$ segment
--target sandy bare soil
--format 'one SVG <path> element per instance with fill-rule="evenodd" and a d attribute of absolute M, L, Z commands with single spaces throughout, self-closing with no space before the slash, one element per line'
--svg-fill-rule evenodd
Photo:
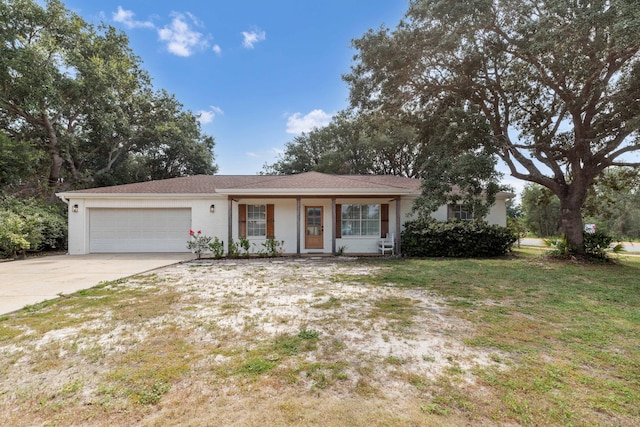
<path fill-rule="evenodd" d="M 118 299 L 80 309 L 76 305 L 50 306 L 39 311 L 41 316 L 50 311 L 60 324 L 47 326 L 25 323 L 18 338 L 1 341 L 0 416 L 19 424 L 64 424 L 72 418 L 77 425 L 98 425 L 123 422 L 140 425 L 255 425 L 320 425 L 324 418 L 328 425 L 341 425 L 346 416 L 353 425 L 382 425 L 406 418 L 406 425 L 416 425 L 422 418 L 431 393 L 424 384 L 435 384 L 443 374 L 453 372 L 463 384 L 474 385 L 473 367 L 499 364 L 498 357 L 465 346 L 462 339 L 472 331 L 472 325 L 448 314 L 444 301 L 424 290 L 399 288 L 393 284 L 373 284 L 366 281 L 380 266 L 355 260 L 335 259 L 193 261 L 162 269 L 150 274 L 106 286 L 124 294 Z M 180 368 L 150 386 L 162 385 L 151 405 L 133 401 L 125 391 L 145 383 L 144 375 L 155 376 L 144 363 L 157 371 L 163 369 L 162 358 Z M 313 347 L 289 354 L 280 350 L 259 352 L 280 337 L 295 337 L 304 332 L 313 337 Z M 246 362 L 254 356 L 275 365 L 269 372 L 247 375 Z M 346 414 L 355 411 L 363 414 L 349 418 Z M 329 410 L 339 419 L 325 418 Z M 98 300 L 103 296 L 86 296 Z M 154 355 L 159 361 L 149 362 Z"/>

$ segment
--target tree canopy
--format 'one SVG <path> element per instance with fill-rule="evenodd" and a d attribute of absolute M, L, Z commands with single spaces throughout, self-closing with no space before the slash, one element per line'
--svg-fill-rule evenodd
<path fill-rule="evenodd" d="M 162 178 L 199 173 L 214 173 L 213 138 L 203 134 L 196 116 L 185 110 L 172 94 L 154 90 L 147 72 L 142 67 L 141 61 L 130 49 L 126 35 L 109 26 L 95 27 L 65 8 L 60 0 L 48 0 L 44 7 L 34 0 L 7 0 L 0 3 L 0 129 L 16 148 L 10 156 L 2 150 L 0 162 L 10 161 L 15 156 L 19 162 L 29 156 L 41 161 L 39 169 L 51 188 L 86 187 Z"/>
<path fill-rule="evenodd" d="M 265 174 L 292 174 L 311 171 L 340 174 L 387 174 L 411 177 L 417 176 L 420 166 L 424 159 L 418 133 L 414 127 L 402 122 L 383 117 L 357 115 L 352 111 L 342 111 L 334 117 L 329 125 L 302 134 L 286 144 L 284 152 L 279 161 L 271 165 L 265 165 Z"/>
<path fill-rule="evenodd" d="M 570 247 L 578 253 L 584 252 L 581 209 L 594 180 L 607 168 L 613 166 L 639 166 L 628 154 L 640 152 L 640 7 L 636 0 L 473 0 L 462 2 L 434 0 L 412 0 L 404 18 L 395 29 L 371 30 L 353 43 L 357 51 L 350 74 L 344 78 L 350 84 L 352 105 L 361 112 L 410 117 L 428 122 L 430 117 L 455 129 L 445 138 L 431 138 L 428 143 L 442 146 L 442 157 L 467 158 L 459 163 L 463 175 L 476 170 L 463 171 L 475 154 L 500 158 L 507 166 L 512 176 L 544 186 L 559 197 L 561 225 Z M 479 134 L 465 142 L 470 126 L 459 130 L 448 106 L 453 106 L 461 114 L 467 112 L 480 129 L 487 128 L 486 136 Z M 438 179 L 433 173 L 428 180 Z"/>

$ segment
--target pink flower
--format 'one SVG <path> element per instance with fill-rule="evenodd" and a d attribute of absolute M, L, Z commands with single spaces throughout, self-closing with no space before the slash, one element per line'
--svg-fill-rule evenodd
<path fill-rule="evenodd" d="M 195 234 L 193 230 L 190 230 L 189 232 L 190 236 L 193 236 Z"/>
<path fill-rule="evenodd" d="M 198 230 L 197 233 L 199 236 L 201 234 L 201 230 Z"/>

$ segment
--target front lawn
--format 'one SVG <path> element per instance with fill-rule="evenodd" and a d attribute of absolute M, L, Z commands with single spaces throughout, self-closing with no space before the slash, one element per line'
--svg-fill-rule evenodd
<path fill-rule="evenodd" d="M 97 287 L 0 317 L 0 418 L 8 425 L 240 425 L 405 426 L 422 425 L 637 425 L 640 410 L 640 257 L 624 257 L 618 265 L 569 264 L 546 260 L 536 251 L 524 249 L 511 258 L 492 260 L 254 260 L 189 262 L 126 280 L 105 283 Z"/>

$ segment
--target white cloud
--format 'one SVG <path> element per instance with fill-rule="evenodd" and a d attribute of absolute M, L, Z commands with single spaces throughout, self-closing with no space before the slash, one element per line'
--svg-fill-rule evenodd
<path fill-rule="evenodd" d="M 279 148 L 272 148 L 270 149 L 265 151 L 257 152 L 245 152 L 245 155 L 248 157 L 260 159 L 269 159 L 277 156 L 281 154 L 285 154 L 283 150 Z"/>
<path fill-rule="evenodd" d="M 135 28 L 154 28 L 154 24 L 150 21 L 138 21 L 134 19 L 135 15 L 133 11 L 124 9 L 120 6 L 118 6 L 117 11 L 112 14 L 112 19 L 116 22 L 122 23 L 125 27 L 130 29 Z"/>
<path fill-rule="evenodd" d="M 212 122 L 217 115 L 221 115 L 224 114 L 223 110 L 218 107 L 214 106 L 211 106 L 209 111 L 202 110 L 198 112 L 198 120 L 199 120 L 201 124 L 207 124 Z"/>
<path fill-rule="evenodd" d="M 316 109 L 303 116 L 299 112 L 289 116 L 287 120 L 287 125 L 286 132 L 290 134 L 300 134 L 304 132 L 308 132 L 316 128 L 321 128 L 331 123 L 332 115 L 327 113 L 320 109 Z"/>
<path fill-rule="evenodd" d="M 216 44 L 216 45 L 213 46 L 212 49 L 215 54 L 219 56 L 222 54 L 222 50 L 220 46 Z"/>
<path fill-rule="evenodd" d="M 266 40 L 266 33 L 258 29 L 255 30 L 241 33 L 243 37 L 243 47 L 249 49 L 253 49 L 256 44 L 265 40 Z"/>
<path fill-rule="evenodd" d="M 192 29 L 190 25 L 201 25 L 199 21 L 191 14 L 183 14 L 175 12 L 171 15 L 173 18 L 171 24 L 158 30 L 159 39 L 167 43 L 167 49 L 169 52 L 179 56 L 187 57 L 192 55 L 196 49 L 206 48 L 209 42 L 204 38 L 203 34 Z"/>

